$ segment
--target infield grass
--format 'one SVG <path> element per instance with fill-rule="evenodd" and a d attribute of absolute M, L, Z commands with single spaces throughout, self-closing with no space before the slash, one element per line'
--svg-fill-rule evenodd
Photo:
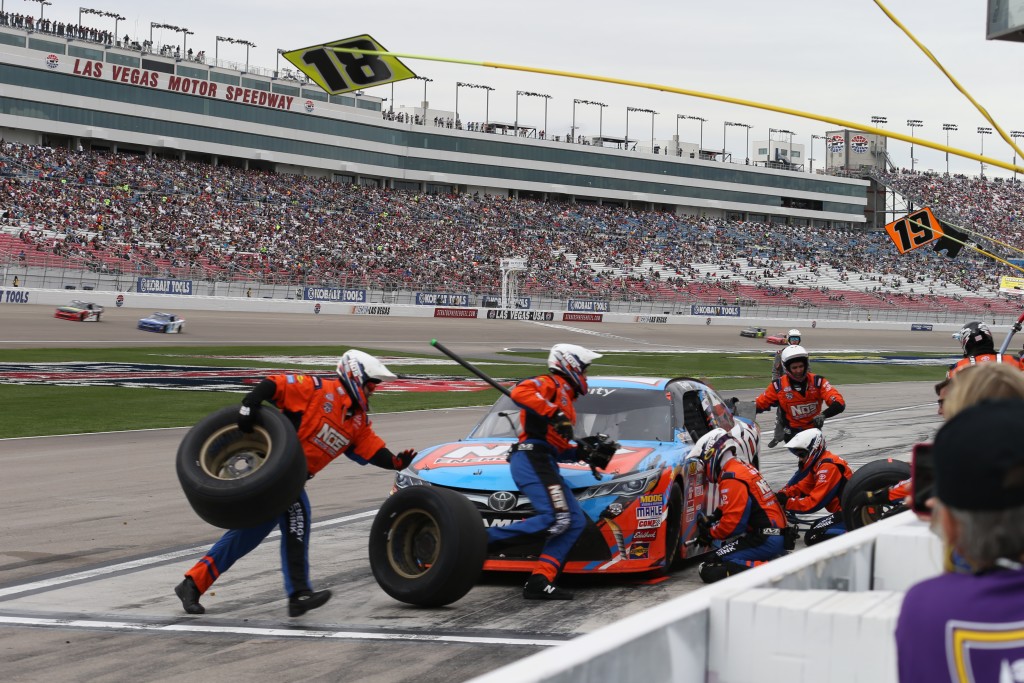
<path fill-rule="evenodd" d="M 240 402 L 240 393 L 95 386 L 20 385 L 0 384 L 0 438 L 190 426 L 212 410 Z M 296 372 L 330 373 L 330 365 L 258 361 L 251 356 L 334 357 L 339 351 L 336 345 L 327 347 L 192 347 L 10 350 L 3 353 L 3 363 L 124 362 L 163 365 L 286 368 Z M 771 352 L 740 352 L 715 354 L 608 353 L 591 368 L 594 375 L 656 376 L 687 376 L 697 378 L 720 390 L 763 389 L 769 383 L 772 358 Z M 812 355 L 812 371 L 824 375 L 841 390 L 844 384 L 881 382 L 940 381 L 945 368 L 935 365 L 902 365 L 815 363 Z M 373 397 L 373 411 L 377 413 L 493 404 L 499 393 L 494 389 L 476 392 L 378 393 Z M 545 354 L 508 353 L 510 364 L 489 360 L 480 368 L 496 379 L 514 380 L 545 372 Z M 388 364 L 391 370 L 402 377 L 473 376 L 459 365 Z M 365 348 L 374 355 L 416 357 L 411 354 Z M 867 354 L 829 354 L 828 358 L 863 357 Z M 884 358 L 886 354 L 869 354 L 873 358 Z"/>

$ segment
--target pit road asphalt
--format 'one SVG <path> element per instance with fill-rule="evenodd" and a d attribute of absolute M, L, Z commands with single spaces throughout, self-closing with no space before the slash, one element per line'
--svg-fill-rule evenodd
<path fill-rule="evenodd" d="M 392 473 L 343 461 L 330 466 L 308 485 L 314 516 L 311 558 L 314 585 L 335 591 L 331 603 L 299 619 L 287 618 L 275 537 L 234 566 L 203 599 L 207 615 L 185 616 L 172 589 L 183 573 L 221 533 L 199 520 L 187 505 L 174 473 L 174 453 L 186 429 L 164 429 L 138 432 L 0 440 L 0 506 L 6 523 L 0 529 L 0 680 L 9 681 L 278 681 L 462 681 L 700 587 L 692 565 L 657 583 L 621 577 L 565 577 L 579 597 L 571 603 L 529 603 L 520 598 L 521 575 L 489 575 L 461 601 L 442 609 L 417 609 L 392 600 L 374 583 L 367 560 L 366 539 L 374 511 L 390 489 Z M 432 353 L 427 341 L 437 336 L 455 351 L 476 358 L 494 357 L 502 349 L 544 349 L 557 342 L 579 343 L 598 350 L 771 352 L 763 340 L 738 337 L 739 325 L 692 326 L 591 324 L 273 315 L 191 312 L 184 335 L 167 337 L 134 330 L 139 311 L 115 310 L 99 324 L 55 320 L 49 307 L 4 307 L 0 348 L 246 344 L 333 344 L 402 352 Z M 826 428 L 831 448 L 856 465 L 889 455 L 905 459 L 912 443 L 928 438 L 938 425 L 931 382 L 841 386 L 850 408 Z M 393 449 L 417 448 L 463 436 L 483 412 L 481 408 L 375 415 L 374 426 Z M 948 334 L 823 329 L 804 332 L 811 351 L 957 351 Z M 762 466 L 771 485 L 782 485 L 796 466 L 784 448 L 762 451 Z M 761 429 L 770 433 L 772 415 L 761 415 Z M 187 400 L 187 392 L 168 392 L 170 400 Z M 757 390 L 727 392 L 746 400 Z"/>

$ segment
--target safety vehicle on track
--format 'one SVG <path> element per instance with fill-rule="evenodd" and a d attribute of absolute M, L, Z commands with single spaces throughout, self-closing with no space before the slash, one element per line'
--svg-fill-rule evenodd
<path fill-rule="evenodd" d="M 95 303 L 78 300 L 73 300 L 70 304 L 58 307 L 55 312 L 54 317 L 60 319 L 78 321 L 82 322 L 89 321 L 93 321 L 100 322 L 104 307 Z"/>
<path fill-rule="evenodd" d="M 757 466 L 760 432 L 754 420 L 734 415 L 735 402 L 726 403 L 711 387 L 689 378 L 588 377 L 589 393 L 576 401 L 576 438 L 604 434 L 621 445 L 600 478 L 584 463 L 561 463 L 560 468 L 588 518 L 587 526 L 568 557 L 565 570 L 570 573 L 612 573 L 663 570 L 684 559 L 708 550 L 695 542 L 697 516 L 713 504 L 703 466 L 693 450 L 694 443 L 712 428 L 720 427 L 733 433 L 744 447 L 741 456 Z M 466 439 L 424 449 L 407 469 L 397 473 L 392 493 L 417 486 L 442 487 L 459 493 L 471 501 L 487 526 L 507 525 L 533 514 L 531 501 L 517 491 L 506 456 L 517 437 L 520 411 L 509 397 L 502 396 Z M 540 538 L 490 552 L 483 569 L 506 571 L 532 571 L 544 540 Z"/>
<path fill-rule="evenodd" d="M 185 320 L 179 316 L 175 314 L 163 312 L 154 312 L 151 316 L 142 318 L 138 322 L 137 328 L 141 330 L 162 333 L 179 333 L 183 332 Z"/>

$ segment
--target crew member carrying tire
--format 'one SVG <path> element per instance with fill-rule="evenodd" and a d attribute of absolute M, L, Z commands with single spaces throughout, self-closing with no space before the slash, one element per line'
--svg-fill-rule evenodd
<path fill-rule="evenodd" d="M 309 478 L 343 454 L 362 465 L 370 463 L 385 469 L 400 470 L 407 467 L 416 454 L 411 448 L 394 455 L 374 431 L 367 414 L 369 398 L 379 383 L 397 378 L 381 361 L 361 351 L 349 350 L 339 360 L 334 377 L 286 374 L 268 376 L 243 398 L 237 419 L 238 430 L 250 434 L 260 422 L 260 406 L 265 400 L 278 408 L 292 421 L 305 457 Z M 239 559 L 257 547 L 277 525 L 281 531 L 282 570 L 290 617 L 297 617 L 326 603 L 331 597 L 330 590 L 312 591 L 309 573 L 310 503 L 304 488 L 298 498 L 279 515 L 259 525 L 227 531 L 174 589 L 188 614 L 202 614 L 206 610 L 199 602 L 200 596 Z"/>
<path fill-rule="evenodd" d="M 818 428 L 812 428 L 801 432 L 788 442 L 785 447 L 798 458 L 798 468 L 787 484 L 777 495 L 777 500 L 787 513 L 809 513 L 825 509 L 829 514 L 815 521 L 805 535 L 805 544 L 811 545 L 846 532 L 841 509 L 841 499 L 844 488 L 852 473 L 850 466 L 844 459 L 827 450 L 826 438 Z"/>
<path fill-rule="evenodd" d="M 994 346 L 994 338 L 988 325 L 982 322 L 968 322 L 954 337 L 958 339 L 963 350 L 964 358 L 951 367 L 947 373 L 947 379 L 951 379 L 956 373 L 965 368 L 974 366 L 981 363 L 990 362 L 1003 363 L 1015 368 L 1024 370 L 1024 366 L 1021 361 L 1009 354 L 998 354 Z"/>
<path fill-rule="evenodd" d="M 784 440 L 788 443 L 797 433 L 810 428 L 821 429 L 826 419 L 842 413 L 845 409 L 845 402 L 840 392 L 832 386 L 826 378 L 809 372 L 809 354 L 801 345 L 793 345 L 783 349 L 781 356 L 783 375 L 778 379 L 774 380 L 755 401 L 757 414 L 778 406 L 786 421 L 783 431 Z M 823 411 L 822 404 L 827 405 Z"/>
<path fill-rule="evenodd" d="M 784 440 L 784 430 L 786 422 L 782 408 L 777 408 L 776 413 L 776 421 L 773 433 L 773 437 L 767 447 L 773 448 Z M 780 379 L 784 372 L 782 365 L 782 354 L 785 349 L 780 349 L 774 353 L 772 372 L 772 381 Z M 787 334 L 785 339 L 787 346 L 800 345 L 802 340 L 802 335 L 798 329 L 790 329 Z"/>
<path fill-rule="evenodd" d="M 719 427 L 707 433 L 693 447 L 704 464 L 706 481 L 717 484 L 720 504 L 709 516 L 700 516 L 697 521 L 699 543 L 716 547 L 713 559 L 701 563 L 698 572 L 704 583 L 712 583 L 785 554 L 784 536 L 787 524 L 785 515 L 777 500 L 776 495 L 757 469 L 737 457 L 741 447 L 735 438 Z"/>
<path fill-rule="evenodd" d="M 574 401 L 588 392 L 586 373 L 591 363 L 603 356 L 581 346 L 570 344 L 554 344 L 548 356 L 549 374 L 521 381 L 511 391 L 511 399 L 522 408 L 519 441 L 509 455 L 511 474 L 520 492 L 528 496 L 536 511 L 535 515 L 504 527 L 487 528 L 489 546 L 528 536 L 545 533 L 547 539 L 535 567 L 523 589 L 524 599 L 547 600 L 572 600 L 573 593 L 555 585 L 569 552 L 585 528 L 587 519 L 569 485 L 561 475 L 558 461 L 573 462 L 590 457 L 587 449 L 594 450 L 605 465 L 619 445 L 613 442 L 602 443 L 581 440 L 579 447 L 571 443 L 576 415 Z"/>

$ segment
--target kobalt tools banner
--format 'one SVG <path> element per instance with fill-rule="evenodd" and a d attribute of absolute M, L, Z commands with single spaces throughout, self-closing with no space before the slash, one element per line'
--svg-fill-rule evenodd
<path fill-rule="evenodd" d="M 366 291 L 359 289 L 351 289 L 316 287 L 307 287 L 303 287 L 303 300 L 309 300 L 339 302 L 362 303 L 366 303 Z"/>
<path fill-rule="evenodd" d="M 192 281 L 188 280 L 177 280 L 153 278 L 138 278 L 137 283 L 137 292 L 148 294 L 164 294 L 193 295 Z"/>
<path fill-rule="evenodd" d="M 698 316 L 716 316 L 741 317 L 740 306 L 716 305 L 705 305 L 691 304 L 691 315 Z"/>

